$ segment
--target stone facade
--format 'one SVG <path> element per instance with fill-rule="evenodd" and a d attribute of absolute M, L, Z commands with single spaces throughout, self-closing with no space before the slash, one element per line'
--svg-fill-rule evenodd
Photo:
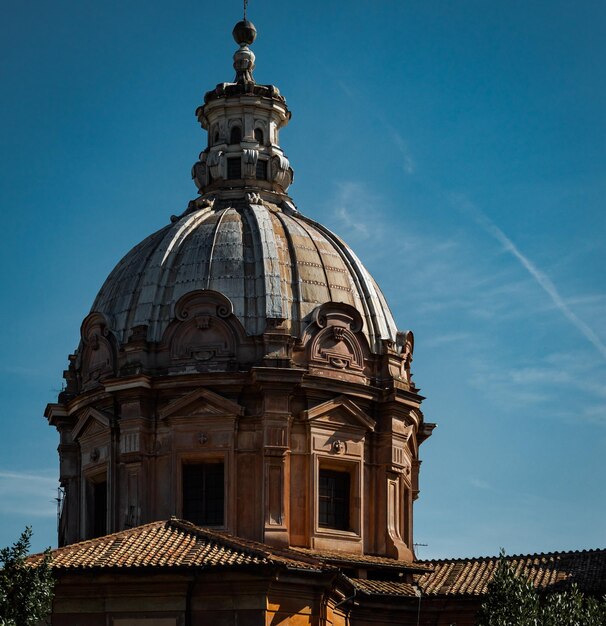
<path fill-rule="evenodd" d="M 108 277 L 81 328 L 81 342 L 65 374 L 66 386 L 57 403 L 48 406 L 47 417 L 60 433 L 61 484 L 64 491 L 59 538 L 62 546 L 175 515 L 265 544 L 388 556 L 409 561 L 413 560 L 413 503 L 419 492 L 419 446 L 431 433 L 433 425 L 425 422 L 420 407 L 422 399 L 411 377 L 413 333 L 398 331 L 381 291 L 351 249 L 329 230 L 301 214 L 286 193 L 294 174 L 279 142 L 279 132 L 292 116 L 276 87 L 256 84 L 252 75 L 255 59 L 250 47 L 256 32 L 250 23 L 240 23 L 233 32 L 240 47 L 234 56 L 235 82 L 221 84 L 207 94 L 196 114 L 209 139 L 192 173 L 200 194 L 179 217 L 130 251 Z"/>
<path fill-rule="evenodd" d="M 47 415 L 60 432 L 61 481 L 66 493 L 62 511 L 60 543 L 64 545 L 95 536 L 100 504 L 93 494 L 102 484 L 106 499 L 104 531 L 112 532 L 171 515 L 183 516 L 183 469 L 186 465 L 220 461 L 224 467 L 224 521 L 219 527 L 236 535 L 272 544 L 350 551 L 412 559 L 412 505 L 418 493 L 418 446 L 432 431 L 420 413 L 421 398 L 410 381 L 405 356 L 387 341 L 382 355 L 373 355 L 361 330 L 361 318 L 354 308 L 337 302 L 318 306 L 300 341 L 273 326 L 257 341 L 247 337 L 228 300 L 216 291 L 204 290 L 188 293 L 177 302 L 176 315 L 159 345 L 137 335 L 121 347 L 114 339 L 105 317 L 93 312 L 83 323 L 81 355 L 73 361 L 63 402 L 48 406 Z M 320 472 L 325 469 L 349 475 L 349 528 L 321 528 L 318 517 Z M 198 367 L 207 364 L 207 354 L 212 353 L 212 368 Z M 254 363 L 244 371 L 238 364 Z"/>

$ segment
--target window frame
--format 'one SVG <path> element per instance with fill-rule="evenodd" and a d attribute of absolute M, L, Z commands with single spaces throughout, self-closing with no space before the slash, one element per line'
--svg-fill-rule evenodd
<path fill-rule="evenodd" d="M 350 519 L 351 509 L 351 472 L 319 467 L 318 477 L 318 527 L 325 529 L 347 531 L 351 529 Z M 326 506 L 322 507 L 324 502 Z"/>
<path fill-rule="evenodd" d="M 181 519 L 186 519 L 185 514 L 184 469 L 186 465 L 190 466 L 219 463 L 223 465 L 223 512 L 221 524 L 196 524 L 198 525 L 215 529 L 228 529 L 228 502 L 230 497 L 228 475 L 229 477 L 229 465 L 227 455 L 220 453 L 215 453 L 202 456 L 197 456 L 184 455 L 179 458 L 178 484 L 176 508 Z"/>
<path fill-rule="evenodd" d="M 314 507 L 314 535 L 321 536 L 346 539 L 360 539 L 362 531 L 362 470 L 360 461 L 356 459 L 346 459 L 342 457 L 326 456 L 317 455 L 314 470 L 314 487 L 313 491 Z M 348 507 L 349 511 L 348 528 L 342 529 L 320 525 L 320 471 L 329 471 L 349 474 L 349 502 Z"/>
<path fill-rule="evenodd" d="M 237 156 L 227 156 L 226 163 L 226 180 L 242 180 L 242 159 L 239 153 Z M 237 172 L 238 172 L 239 176 L 230 176 L 230 162 L 238 164 L 236 168 Z"/>
<path fill-rule="evenodd" d="M 87 540 L 104 536 L 112 532 L 110 529 L 110 488 L 107 464 L 101 468 L 97 468 L 92 472 L 85 472 L 83 475 L 84 482 L 83 491 L 84 498 L 82 500 L 83 507 L 84 535 Z M 103 527 L 102 532 L 98 532 L 99 511 L 97 506 L 98 502 L 98 489 L 104 484 L 105 499 L 104 510 L 105 521 L 102 524 Z"/>
<path fill-rule="evenodd" d="M 257 162 L 255 166 L 255 180 L 262 180 L 267 181 L 268 179 L 269 165 L 269 161 L 266 159 L 258 158 Z M 260 177 L 259 174 L 259 169 L 261 169 L 264 176 Z"/>
<path fill-rule="evenodd" d="M 243 130 L 241 124 L 235 122 L 230 128 L 229 145 L 238 145 L 242 142 L 243 136 Z M 238 133 L 239 138 L 235 141 L 234 133 Z"/>

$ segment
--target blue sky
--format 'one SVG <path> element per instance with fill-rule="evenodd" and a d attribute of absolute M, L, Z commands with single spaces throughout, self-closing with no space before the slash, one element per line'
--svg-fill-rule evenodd
<path fill-rule="evenodd" d="M 294 114 L 280 140 L 296 172 L 291 194 L 302 212 L 325 223 L 350 243 L 383 288 L 400 328 L 415 331 L 414 375 L 425 396 L 425 418 L 439 425 L 422 449 L 421 494 L 415 509 L 415 538 L 421 558 L 494 554 L 502 546 L 510 553 L 605 547 L 606 543 L 606 210 L 606 6 L 603 2 L 446 0 L 282 2 L 251 0 L 248 14 L 258 27 L 256 79 L 279 86 Z M 206 140 L 193 115 L 206 90 L 233 78 L 231 29 L 240 16 L 239 2 L 30 0 L 5 5 L 0 38 L 0 96 L 2 139 L 0 178 L 2 288 L 0 375 L 0 546 L 13 541 L 26 524 L 34 525 L 34 549 L 55 543 L 56 433 L 44 423 L 43 410 L 59 391 L 68 354 L 77 346 L 80 325 L 106 275 L 129 248 L 183 210 L 195 193 L 189 172 Z"/>

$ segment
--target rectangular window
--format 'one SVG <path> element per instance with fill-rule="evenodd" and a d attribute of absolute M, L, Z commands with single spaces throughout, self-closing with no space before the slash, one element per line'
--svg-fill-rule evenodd
<path fill-rule="evenodd" d="M 319 474 L 319 526 L 325 528 L 331 528 L 341 530 L 350 530 L 349 510 L 350 508 L 350 475 L 348 472 L 320 469 Z"/>
<path fill-rule="evenodd" d="M 256 166 L 256 178 L 262 180 L 267 180 L 267 171 L 268 167 L 267 166 L 268 162 L 266 160 L 258 159 Z"/>
<path fill-rule="evenodd" d="M 241 179 L 241 157 L 235 158 L 227 158 L 227 179 Z"/>
<path fill-rule="evenodd" d="M 199 525 L 210 526 L 224 526 L 224 463 L 220 461 L 197 464 L 183 464 L 183 518 Z"/>
<path fill-rule="evenodd" d="M 98 482 L 92 484 L 92 511 L 91 520 L 93 537 L 99 537 L 107 535 L 107 482 Z"/>

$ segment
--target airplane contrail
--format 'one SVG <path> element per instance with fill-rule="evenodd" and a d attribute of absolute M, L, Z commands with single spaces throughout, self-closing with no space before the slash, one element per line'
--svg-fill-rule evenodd
<path fill-rule="evenodd" d="M 548 295 L 556 307 L 585 337 L 606 359 L 606 346 L 593 329 L 572 311 L 561 296 L 552 280 L 529 259 L 525 256 L 506 234 L 479 209 L 469 201 L 461 197 L 456 197 L 457 202 L 462 209 L 471 216 L 479 225 L 502 245 L 504 249 L 514 257 Z"/>

